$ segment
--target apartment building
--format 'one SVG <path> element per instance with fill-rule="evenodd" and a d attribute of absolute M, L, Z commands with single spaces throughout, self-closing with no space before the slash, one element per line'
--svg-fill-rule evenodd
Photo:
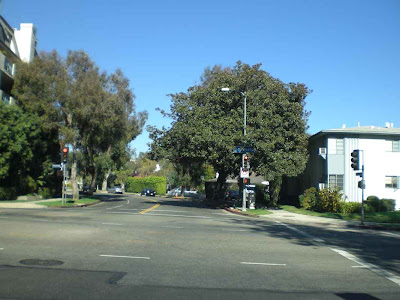
<path fill-rule="evenodd" d="M 361 202 L 362 196 L 362 192 L 358 185 L 360 178 L 351 167 L 351 155 L 352 151 L 357 149 L 362 150 L 362 160 L 365 170 L 365 198 L 372 195 L 382 198 L 396 199 L 396 209 L 400 209 L 400 128 L 394 128 L 392 123 L 387 123 L 384 127 L 367 126 L 351 128 L 345 128 L 320 131 L 316 134 L 310 137 L 309 145 L 310 157 L 307 167 L 300 180 L 301 191 L 307 188 L 312 187 L 320 188 L 337 186 L 342 190 L 348 201 Z"/>
<path fill-rule="evenodd" d="M 9 104 L 13 103 L 14 99 L 11 95 L 11 91 L 14 81 L 16 70 L 16 63 L 20 61 L 31 62 L 37 54 L 36 46 L 37 46 L 36 30 L 33 24 L 27 23 L 20 24 L 20 29 L 12 28 L 2 16 L 0 16 L 0 98 L 2 102 Z"/>

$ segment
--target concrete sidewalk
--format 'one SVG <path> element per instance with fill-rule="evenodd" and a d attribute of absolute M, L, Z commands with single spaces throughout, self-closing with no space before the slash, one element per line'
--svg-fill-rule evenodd
<path fill-rule="evenodd" d="M 44 205 L 39 204 L 43 202 L 48 202 L 59 201 L 62 199 L 60 198 L 56 198 L 54 199 L 39 200 L 35 201 L 23 202 L 14 201 L 16 202 L 4 202 L 0 201 L 0 208 L 20 208 L 39 209 L 48 209 L 48 207 Z"/>
<path fill-rule="evenodd" d="M 306 215 L 289 212 L 281 209 L 276 210 L 269 210 L 272 214 L 262 215 L 257 216 L 261 219 L 271 220 L 288 223 L 299 224 L 299 223 L 314 226 L 323 226 L 339 228 L 363 228 L 368 229 L 391 230 L 400 231 L 400 224 L 384 223 L 364 222 L 364 226 L 361 225 L 360 221 L 346 220 L 336 219 L 332 218 L 320 217 Z M 246 215 L 239 211 L 234 211 L 228 208 L 224 210 L 237 214 Z"/>

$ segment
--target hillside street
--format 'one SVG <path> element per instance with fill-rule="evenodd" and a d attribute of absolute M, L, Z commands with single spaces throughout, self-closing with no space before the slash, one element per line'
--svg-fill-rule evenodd
<path fill-rule="evenodd" d="M 23 299 L 91 299 L 174 298 L 209 299 L 223 298 L 242 299 L 257 299 L 269 297 L 281 299 L 398 299 L 400 295 L 400 232 L 369 230 L 349 226 L 346 222 L 325 219 L 315 220 L 311 217 L 297 217 L 293 214 L 280 212 L 258 218 L 253 218 L 232 214 L 223 210 L 206 208 L 190 201 L 131 195 L 101 195 L 102 203 L 87 207 L 62 209 L 0 208 L 0 298 Z"/>

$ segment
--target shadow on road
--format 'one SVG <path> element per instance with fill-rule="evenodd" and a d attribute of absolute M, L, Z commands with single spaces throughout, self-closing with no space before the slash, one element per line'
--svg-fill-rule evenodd
<path fill-rule="evenodd" d="M 317 247 L 322 245 L 331 248 L 336 248 L 346 250 L 367 262 L 380 266 L 389 271 L 395 272 L 400 276 L 400 239 L 395 236 L 384 236 L 373 230 L 356 229 L 350 226 L 345 227 L 341 230 L 334 228 L 332 224 L 322 226 L 302 224 L 290 224 L 290 226 L 307 234 L 323 240 L 322 244 L 313 240 L 312 237 L 306 237 L 302 234 L 266 218 L 266 220 L 241 218 L 231 218 L 222 220 L 222 222 L 233 223 L 239 225 L 246 225 L 246 228 L 255 233 L 265 234 L 269 236 L 288 240 L 292 243 L 299 245 L 306 246 Z"/>

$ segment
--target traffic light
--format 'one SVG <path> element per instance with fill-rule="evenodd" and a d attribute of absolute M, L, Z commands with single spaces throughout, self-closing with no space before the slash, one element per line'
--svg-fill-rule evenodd
<path fill-rule="evenodd" d="M 246 153 L 246 155 L 244 155 L 244 168 L 245 168 L 249 169 L 250 167 L 249 161 L 249 157 Z"/>
<path fill-rule="evenodd" d="M 360 170 L 360 150 L 354 150 L 351 154 L 351 167 L 355 170 Z"/>
<path fill-rule="evenodd" d="M 63 163 L 66 163 L 67 161 L 67 160 L 69 149 L 68 147 L 65 147 L 62 149 Z"/>
<path fill-rule="evenodd" d="M 244 184 L 246 185 L 250 184 L 250 178 L 244 178 Z"/>

